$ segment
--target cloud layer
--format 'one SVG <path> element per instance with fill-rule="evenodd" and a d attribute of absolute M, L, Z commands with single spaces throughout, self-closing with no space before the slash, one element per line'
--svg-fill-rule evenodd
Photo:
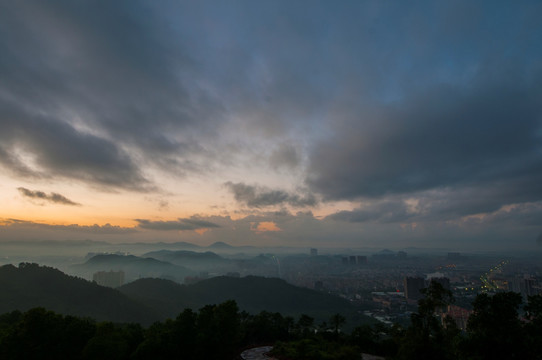
<path fill-rule="evenodd" d="M 16 237 L 9 233 L 10 228 L 19 229 L 37 229 L 39 235 L 41 230 L 52 231 L 53 237 L 47 238 L 49 237 L 37 236 L 41 240 L 54 240 L 54 233 L 60 232 L 67 233 L 82 233 L 88 236 L 88 234 L 92 234 L 100 236 L 119 235 L 127 235 L 135 233 L 136 229 L 112 225 L 108 223 L 103 225 L 80 225 L 76 224 L 64 225 L 54 225 L 17 219 L 0 219 L 0 226 L 4 228 L 8 236 L 4 240 L 12 240 L 18 237 L 25 237 L 24 232 Z"/>
<path fill-rule="evenodd" d="M 168 205 L 155 214 L 142 206 L 136 221 L 140 231 L 214 229 L 227 233 L 226 220 L 210 218 L 242 213 L 250 223 L 243 235 L 251 238 L 250 226 L 262 222 L 274 223 L 283 231 L 265 235 L 286 242 L 306 236 L 321 237 L 307 228 L 319 224 L 356 244 L 362 233 L 375 238 L 399 238 L 407 242 L 431 240 L 441 227 L 457 226 L 456 241 L 467 238 L 486 243 L 493 239 L 497 219 L 501 222 L 502 244 L 515 232 L 532 242 L 542 231 L 540 205 L 542 198 L 542 65 L 541 28 L 542 6 L 539 2 L 505 3 L 461 1 L 390 5 L 378 2 L 281 1 L 265 2 L 102 2 L 57 0 L 3 3 L 0 13 L 0 168 L 7 187 L 18 187 L 21 197 L 66 205 L 78 204 L 60 194 L 70 194 L 63 186 L 78 186 L 88 192 L 77 200 L 87 205 L 95 193 L 117 194 L 129 204 L 133 198 L 165 199 Z M 199 204 L 210 213 L 193 218 L 189 204 Z M 118 216 L 102 213 L 108 206 L 95 205 L 100 216 Z M 52 188 L 60 193 L 46 193 L 31 188 Z M 290 213 L 301 209 L 308 211 L 304 216 Z M 275 213 L 290 214 L 276 220 Z"/>
<path fill-rule="evenodd" d="M 315 196 L 311 194 L 305 194 L 301 195 L 297 194 L 292 194 L 282 190 L 274 190 L 260 186 L 249 185 L 242 183 L 237 183 L 227 182 L 223 185 L 233 194 L 236 201 L 251 208 L 259 208 L 271 206 L 275 206 L 288 204 L 294 207 L 300 207 L 315 206 L 317 203 Z"/>
<path fill-rule="evenodd" d="M 180 218 L 175 221 L 153 221 L 145 219 L 134 219 L 138 222 L 138 227 L 142 229 L 153 230 L 165 231 L 176 230 L 195 230 L 216 228 L 221 227 L 213 222 L 195 218 L 184 219 Z"/>

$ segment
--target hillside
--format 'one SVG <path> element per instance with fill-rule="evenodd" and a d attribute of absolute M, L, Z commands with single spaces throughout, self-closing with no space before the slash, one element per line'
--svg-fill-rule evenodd
<path fill-rule="evenodd" d="M 161 250 L 157 251 L 148 252 L 142 256 L 147 257 L 168 261 L 174 260 L 183 261 L 216 261 L 214 262 L 223 261 L 228 261 L 215 253 L 210 251 L 203 252 L 199 252 L 184 250 L 175 251 L 167 250 Z"/>
<path fill-rule="evenodd" d="M 59 313 L 94 318 L 98 320 L 108 320 L 118 322 L 139 322 L 143 324 L 148 324 L 155 320 L 157 316 L 153 313 L 151 309 L 132 300 L 125 295 L 113 289 L 100 286 L 82 279 L 67 275 L 56 269 L 47 267 L 43 267 L 36 264 L 23 263 L 16 267 L 12 265 L 5 265 L 0 267 L 0 314 L 15 310 L 25 311 L 35 307 L 42 307 Z"/>
<path fill-rule="evenodd" d="M 175 316 L 186 307 L 198 309 L 208 304 L 216 304 L 229 300 L 235 300 L 241 309 L 253 313 L 257 313 L 261 311 L 279 312 L 283 314 L 296 316 L 303 313 L 319 319 L 328 319 L 333 313 L 341 313 L 351 317 L 355 312 L 349 302 L 340 298 L 313 290 L 293 286 L 280 279 L 249 276 L 244 278 L 222 277 L 217 277 L 202 281 L 192 285 L 182 285 L 169 281 L 158 279 L 141 279 L 117 288 L 120 292 L 153 308 L 160 309 L 162 316 L 169 317 Z"/>
<path fill-rule="evenodd" d="M 350 308 L 350 304 L 344 299 L 309 289 L 294 286 L 281 279 L 249 276 L 243 278 L 217 277 L 188 286 L 188 290 L 197 299 L 201 299 L 202 303 L 221 302 L 231 299 L 235 300 L 242 309 L 252 312 L 258 312 L 264 310 L 275 312 L 287 313 L 317 312 L 322 311 L 339 311 Z"/>
<path fill-rule="evenodd" d="M 278 276 L 278 266 L 275 258 L 261 254 L 257 256 L 243 256 L 242 258 L 232 259 L 223 257 L 211 251 L 201 252 L 190 251 L 184 250 L 174 251 L 162 249 L 162 250 L 145 253 L 143 256 L 186 267 L 196 271 L 210 273 L 216 275 L 224 275 L 231 272 L 237 272 L 243 275 L 268 276 Z M 230 246 L 221 242 L 225 246 Z M 147 276 L 150 277 L 158 277 L 156 276 Z"/>
<path fill-rule="evenodd" d="M 175 251 L 167 250 L 160 250 L 146 253 L 142 256 L 168 262 L 173 264 L 187 267 L 195 270 L 218 271 L 223 271 L 230 268 L 234 265 L 233 261 L 222 257 L 211 251 L 199 252 L 184 250 Z"/>
<path fill-rule="evenodd" d="M 164 278 L 179 282 L 183 282 L 185 277 L 195 275 L 194 271 L 183 266 L 173 264 L 168 262 L 146 257 L 139 257 L 131 255 L 101 254 L 90 258 L 86 263 L 71 266 L 71 271 L 76 275 L 91 279 L 93 274 L 98 271 L 120 270 L 124 271 L 126 282 L 132 281 L 136 279 L 149 277 L 156 278 Z"/>
<path fill-rule="evenodd" d="M 0 314 L 16 310 L 24 311 L 36 307 L 42 307 L 59 313 L 119 322 L 137 322 L 148 325 L 154 321 L 175 318 L 186 308 L 197 310 L 209 304 L 217 304 L 232 300 L 236 301 L 240 309 L 255 314 L 261 311 L 275 312 L 296 317 L 305 313 L 319 321 L 326 321 L 335 313 L 342 313 L 351 325 L 368 321 L 360 318 L 348 301 L 331 295 L 291 285 L 280 279 L 251 276 L 242 278 L 224 277 L 217 277 L 202 281 L 192 285 L 181 285 L 171 280 L 147 278 L 138 280 L 115 289 L 103 287 L 83 279 L 67 275 L 56 269 L 35 264 L 24 263 L 18 266 L 8 265 L 0 267 Z"/>

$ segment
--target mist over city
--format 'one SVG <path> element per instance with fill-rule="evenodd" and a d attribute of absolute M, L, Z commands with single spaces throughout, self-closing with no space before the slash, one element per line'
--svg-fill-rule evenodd
<path fill-rule="evenodd" d="M 537 1 L 497 2 L 492 1 L 404 2 L 362 1 L 27 1 L 0 1 L 0 359 L 33 359 L 45 353 L 51 358 L 142 359 L 460 359 L 541 358 L 542 333 L 542 4 Z"/>

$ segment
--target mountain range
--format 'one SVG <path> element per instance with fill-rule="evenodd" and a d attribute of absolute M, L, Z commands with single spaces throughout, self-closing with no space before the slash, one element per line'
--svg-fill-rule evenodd
<path fill-rule="evenodd" d="M 92 257 L 82 264 L 77 264 L 70 267 L 71 272 L 75 275 L 90 279 L 95 272 L 102 271 L 123 271 L 125 274 L 125 280 L 128 282 L 141 278 L 150 277 L 161 278 L 165 278 L 180 282 L 183 282 L 185 277 L 197 274 L 192 270 L 180 265 L 176 265 L 168 262 L 148 257 L 139 257 L 132 255 L 100 254 Z"/>
<path fill-rule="evenodd" d="M 257 313 L 261 311 L 277 312 L 295 317 L 304 313 L 318 320 L 326 320 L 336 313 L 341 313 L 348 319 L 358 322 L 368 321 L 359 317 L 349 302 L 341 298 L 320 292 L 291 285 L 280 279 L 251 276 L 240 278 L 222 276 L 204 280 L 192 285 L 182 285 L 170 280 L 151 278 L 140 279 L 115 289 L 104 287 L 77 277 L 67 275 L 56 269 L 23 262 L 18 267 L 6 265 L 0 267 L 0 314 L 16 310 L 24 311 L 36 307 L 43 307 L 60 313 L 117 322 L 136 322 L 146 325 L 156 321 L 175 317 L 186 308 L 197 310 L 209 304 L 218 304 L 228 300 L 235 300 L 240 309 L 252 313 Z"/>

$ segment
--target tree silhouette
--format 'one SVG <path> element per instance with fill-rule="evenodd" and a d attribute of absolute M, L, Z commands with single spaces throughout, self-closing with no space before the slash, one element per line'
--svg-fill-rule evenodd
<path fill-rule="evenodd" d="M 447 305 L 454 301 L 451 291 L 446 289 L 439 283 L 435 281 L 431 281 L 428 287 L 420 291 L 425 295 L 418 302 L 418 312 L 411 315 L 411 324 L 401 342 L 398 355 L 400 359 L 416 359 L 421 360 L 428 359 L 454 359 L 454 350 L 450 346 L 454 341 L 446 336 L 448 335 L 457 334 L 453 329 L 455 323 L 448 321 L 447 326 L 452 327 L 452 330 L 445 331 L 441 323 L 439 315 Z"/>
<path fill-rule="evenodd" d="M 525 307 L 526 315 L 528 322 L 525 326 L 525 330 L 527 334 L 527 348 L 529 352 L 528 356 L 532 359 L 542 359 L 542 295 L 528 296 L 528 303 Z"/>
<path fill-rule="evenodd" d="M 333 327 L 334 333 L 337 337 L 338 336 L 340 328 L 346 322 L 346 318 L 340 314 L 336 313 L 330 319 L 330 325 Z"/>
<path fill-rule="evenodd" d="M 521 322 L 518 317 L 518 311 L 522 301 L 521 295 L 513 292 L 503 292 L 490 296 L 487 294 L 479 294 L 476 298 L 473 304 L 473 313 L 469 318 L 467 326 L 468 334 L 464 344 L 463 352 L 476 359 L 525 359 L 525 333 Z"/>

